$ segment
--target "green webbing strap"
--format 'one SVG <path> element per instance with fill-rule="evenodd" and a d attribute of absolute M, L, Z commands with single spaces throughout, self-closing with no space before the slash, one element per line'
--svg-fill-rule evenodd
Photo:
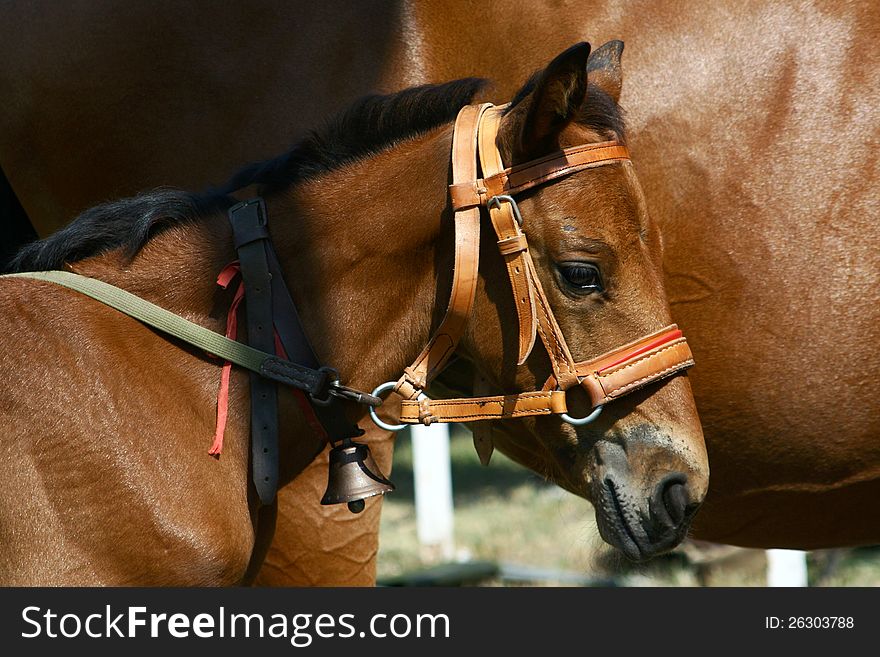
<path fill-rule="evenodd" d="M 317 397 L 326 397 L 328 384 L 333 383 L 330 372 L 310 369 L 253 348 L 198 325 L 124 290 L 99 280 L 66 271 L 44 271 L 7 274 L 0 277 L 23 278 L 49 282 L 77 291 L 165 333 L 180 339 L 209 353 L 252 371 L 267 378 L 299 388 Z"/>

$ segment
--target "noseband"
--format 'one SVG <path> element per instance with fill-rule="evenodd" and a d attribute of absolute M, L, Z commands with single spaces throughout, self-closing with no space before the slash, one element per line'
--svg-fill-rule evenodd
<path fill-rule="evenodd" d="M 616 141 L 580 145 L 510 168 L 504 167 L 496 139 L 505 108 L 487 104 L 465 106 L 459 113 L 454 128 L 452 154 L 453 183 L 448 187 L 455 216 L 455 257 L 452 290 L 445 317 L 419 356 L 397 381 L 388 382 L 373 390 L 375 397 L 391 389 L 403 398 L 399 425 L 384 423 L 371 407 L 371 417 L 380 427 L 397 432 L 409 424 L 441 422 L 464 422 L 555 414 L 571 424 L 582 425 L 595 419 L 606 403 L 691 367 L 695 363 L 685 337 L 674 324 L 588 361 L 575 362 L 535 271 L 515 195 L 587 169 L 630 160 L 627 147 Z M 508 395 L 432 400 L 423 393 L 428 384 L 447 364 L 462 337 L 473 307 L 479 266 L 480 208 L 486 206 L 508 274 L 519 320 L 518 363 L 523 365 L 539 335 L 550 359 L 553 372 L 541 390 Z M 580 385 L 588 394 L 593 411 L 581 419 L 568 416 L 566 391 Z M 478 177 L 478 162 L 484 177 Z"/>

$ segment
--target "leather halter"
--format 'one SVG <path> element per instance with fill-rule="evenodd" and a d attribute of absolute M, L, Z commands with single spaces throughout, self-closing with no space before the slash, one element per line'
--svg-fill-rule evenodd
<path fill-rule="evenodd" d="M 577 425 L 595 417 L 603 405 L 628 393 L 685 370 L 694 364 L 690 348 L 678 327 L 674 324 L 588 361 L 575 363 L 537 275 L 513 195 L 586 169 L 630 160 L 626 146 L 616 141 L 580 145 L 506 169 L 495 141 L 505 108 L 487 104 L 465 106 L 459 113 L 454 128 L 452 155 L 453 181 L 449 188 L 455 219 L 455 258 L 452 291 L 445 317 L 419 356 L 394 385 L 394 390 L 403 397 L 399 428 L 413 423 L 460 422 L 555 414 Z M 424 396 L 424 388 L 445 366 L 461 340 L 473 307 L 479 263 L 480 207 L 487 208 L 508 273 L 517 308 L 519 324 L 518 365 L 526 361 L 538 335 L 551 361 L 553 372 L 541 390 L 516 394 L 455 399 L 431 400 Z M 567 416 L 566 391 L 578 385 L 585 389 L 595 410 L 587 419 L 575 420 Z M 478 177 L 478 158 L 483 177 Z M 374 391 L 391 387 L 390 382 Z"/>

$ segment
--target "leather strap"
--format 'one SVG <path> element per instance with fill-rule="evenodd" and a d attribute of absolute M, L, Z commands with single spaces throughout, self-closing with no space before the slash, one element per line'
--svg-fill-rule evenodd
<path fill-rule="evenodd" d="M 454 352 L 464 332 L 473 307 L 479 264 L 480 212 L 478 206 L 455 211 L 455 256 L 452 289 L 446 313 L 440 325 L 412 365 L 404 370 L 403 376 L 398 380 L 395 391 L 405 399 L 414 399 L 442 369 Z M 460 111 L 456 120 L 453 137 L 452 164 L 453 183 L 476 179 L 477 173 L 477 140 L 480 117 L 492 104 L 468 105 Z"/>
<path fill-rule="evenodd" d="M 595 166 L 602 166 L 614 161 L 630 160 L 628 148 L 615 140 L 592 144 L 586 144 L 568 148 L 540 159 L 509 168 L 484 178 L 468 181 L 456 182 L 449 186 L 453 210 L 485 205 L 493 197 L 499 195 L 515 195 L 534 187 Z"/>
<path fill-rule="evenodd" d="M 528 243 L 513 212 L 513 207 L 510 203 L 500 202 L 489 207 L 489 216 L 497 236 L 499 249 L 505 261 L 518 316 L 519 335 L 518 340 L 518 365 L 524 364 L 534 345 L 537 329 L 534 288 L 530 276 Z M 496 174 L 504 169 L 499 150 L 496 143 L 497 135 L 503 110 L 499 107 L 492 107 L 483 113 L 479 131 L 479 154 L 483 175 L 488 176 Z"/>
<path fill-rule="evenodd" d="M 655 333 L 602 355 L 595 359 L 577 364 L 577 370 L 582 379 L 580 383 L 588 393 L 593 408 L 603 405 L 635 390 L 683 371 L 694 364 L 693 357 L 684 337 L 676 325 L 672 325 Z M 406 400 L 402 402 L 401 421 L 405 423 L 462 422 L 511 418 L 520 416 L 568 413 L 564 390 L 557 387 L 555 378 L 551 377 L 540 393 L 529 392 L 513 395 L 437 400 Z"/>
<path fill-rule="evenodd" d="M 593 407 L 599 406 L 654 382 L 673 375 L 694 365 L 694 361 L 690 348 L 677 325 L 672 325 L 653 334 L 603 355 L 591 361 L 578 364 L 577 368 L 580 384 L 588 393 Z M 552 387 L 552 382 L 548 380 L 545 389 Z"/>
<path fill-rule="evenodd" d="M 537 391 L 508 395 L 503 395 L 472 398 L 440 400 L 423 399 L 402 401 L 401 422 L 429 424 L 435 422 L 467 422 L 479 420 L 511 418 L 521 416 L 562 413 L 566 412 L 565 391 Z"/>
<path fill-rule="evenodd" d="M 577 383 L 574 361 L 542 287 L 527 247 L 526 237 L 521 230 L 513 212 L 513 205 L 508 202 L 493 203 L 489 211 L 499 239 L 499 248 L 504 252 L 514 240 L 526 247 L 516 253 L 516 257 L 505 256 L 517 304 L 520 322 L 519 327 L 519 364 L 522 364 L 533 346 L 537 329 L 550 359 L 555 377 L 563 390 Z M 497 136 L 503 114 L 504 107 L 494 107 L 486 112 L 480 127 L 479 147 L 483 173 L 491 178 L 496 177 L 505 171 L 500 152 L 497 145 Z M 530 170 L 536 165 L 527 164 L 519 169 Z"/>
<path fill-rule="evenodd" d="M 272 282 L 265 243 L 269 240 L 265 208 L 262 199 L 253 199 L 232 206 L 228 212 L 240 265 L 246 296 L 248 344 L 261 351 L 271 353 L 275 350 L 272 305 Z M 279 471 L 278 420 L 276 383 L 253 373 L 250 377 L 251 411 L 251 465 L 253 481 L 261 503 L 268 506 L 274 502 L 278 486 Z"/>

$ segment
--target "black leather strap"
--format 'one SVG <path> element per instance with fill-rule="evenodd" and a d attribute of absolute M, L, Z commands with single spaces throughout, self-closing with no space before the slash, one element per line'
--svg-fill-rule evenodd
<path fill-rule="evenodd" d="M 261 365 L 260 369 L 263 376 L 278 382 L 301 389 L 314 397 L 322 399 L 329 394 L 328 387 L 333 378 L 329 370 L 318 370 L 302 366 L 289 360 L 285 360 L 279 357 L 271 357 L 265 359 Z"/>
<path fill-rule="evenodd" d="M 232 227 L 245 288 L 245 301 L 247 320 L 248 342 L 252 347 L 268 353 L 275 353 L 272 308 L 272 287 L 267 254 L 268 234 L 265 207 L 262 199 L 251 199 L 231 207 L 228 214 Z M 275 382 L 257 374 L 251 374 L 250 380 L 251 400 L 251 444 L 252 476 L 260 501 L 264 506 L 274 503 L 278 486 L 279 464 L 277 394 Z"/>
<path fill-rule="evenodd" d="M 279 476 L 278 422 L 276 381 L 304 390 L 309 396 L 315 413 L 331 443 L 364 434 L 356 425 L 348 420 L 344 400 L 329 393 L 329 386 L 335 379 L 333 370 L 321 367 L 304 331 L 296 308 L 284 280 L 280 265 L 271 242 L 265 203 L 260 197 L 235 204 L 228 212 L 245 288 L 245 303 L 249 345 L 267 353 L 275 353 L 274 331 L 277 331 L 288 358 L 267 358 L 261 367 L 261 375 L 251 374 L 251 435 L 252 475 L 261 503 L 267 505 L 274 501 L 277 491 Z"/>

